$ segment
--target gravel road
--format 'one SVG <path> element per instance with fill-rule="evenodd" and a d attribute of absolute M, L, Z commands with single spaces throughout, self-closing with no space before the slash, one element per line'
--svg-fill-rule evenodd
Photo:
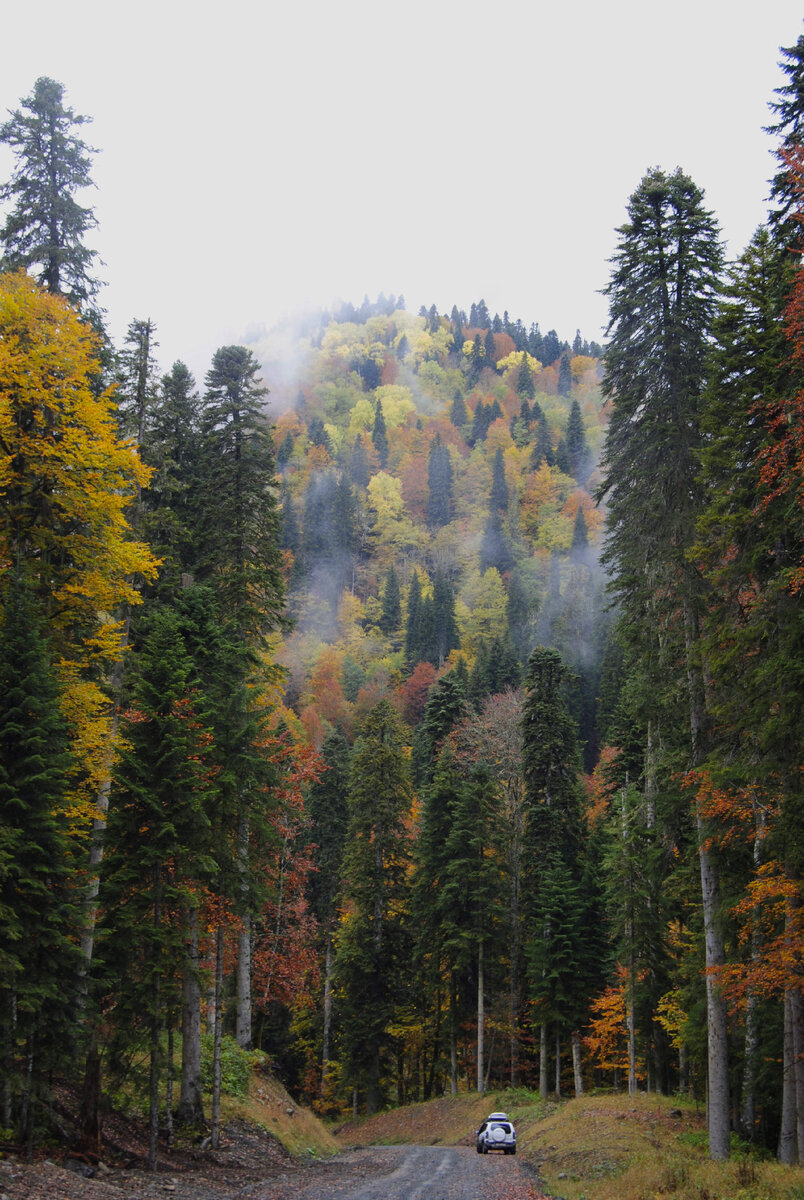
<path fill-rule="evenodd" d="M 413 1146 L 355 1149 L 334 1159 L 280 1174 L 239 1194 L 249 1200 L 544 1200 L 544 1195 L 528 1176 L 527 1169 L 517 1158 L 496 1154 L 478 1155 L 474 1149 Z"/>

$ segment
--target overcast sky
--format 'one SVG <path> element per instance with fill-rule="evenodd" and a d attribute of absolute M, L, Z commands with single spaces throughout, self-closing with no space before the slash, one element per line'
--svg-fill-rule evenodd
<path fill-rule="evenodd" d="M 4 4 L 0 113 L 17 106 L 41 74 L 64 83 L 68 105 L 94 119 L 84 137 L 100 151 L 92 167 L 97 189 L 91 196 L 100 225 L 91 242 L 105 259 L 103 301 L 116 339 L 135 316 L 156 321 L 163 368 L 181 357 L 202 377 L 214 349 L 305 305 L 401 292 L 410 311 L 435 303 L 441 312 L 485 297 L 488 307 L 558 331 L 561 338 L 604 336 L 608 263 L 628 198 L 649 166 L 683 167 L 703 189 L 721 223 L 729 254 L 738 254 L 764 217 L 775 142 L 762 132 L 773 91 L 782 81 L 778 51 L 804 33 L 800 3 L 793 0 L 502 0 L 481 4 L 471 0 L 265 0 L 257 2 L 43 0 L 28 6 Z M 0 146 L 0 179 L 10 174 L 11 152 Z"/>

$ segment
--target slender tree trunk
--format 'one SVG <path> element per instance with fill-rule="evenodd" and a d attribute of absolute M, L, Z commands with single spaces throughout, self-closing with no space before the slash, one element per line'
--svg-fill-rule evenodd
<path fill-rule="evenodd" d="M 730 1118 L 727 1025 L 726 1005 L 712 972 L 725 963 L 725 949 L 718 921 L 720 902 L 719 877 L 702 818 L 697 814 L 697 825 L 705 939 L 708 1050 L 707 1059 L 707 1125 L 709 1137 L 709 1157 L 716 1160 L 728 1159 L 730 1151 Z M 691 764 L 696 768 L 704 761 L 706 736 L 704 688 L 696 660 L 699 637 L 698 619 L 690 601 L 687 597 L 684 602 L 684 620 L 690 720 Z"/>
<path fill-rule="evenodd" d="M 167 1061 L 166 1068 L 166 1133 L 168 1147 L 172 1148 L 174 1144 L 174 1127 L 173 1104 L 174 1082 L 174 1025 L 173 1016 L 171 1013 L 168 1023 Z"/>
<path fill-rule="evenodd" d="M 576 1097 L 580 1097 L 583 1093 L 582 1060 L 582 1052 L 580 1031 L 572 1031 L 572 1055 L 574 1078 L 574 1092 Z"/>
<path fill-rule="evenodd" d="M 560 1098 L 561 1094 L 561 1055 L 560 1032 L 558 1027 L 556 1027 L 555 1056 L 555 1092 L 556 1098 Z"/>
<path fill-rule="evenodd" d="M 323 1098 L 326 1087 L 330 1058 L 330 1045 L 332 1014 L 332 967 L 333 963 L 332 940 L 332 933 L 328 930 L 326 936 L 323 1012 L 322 1059 L 321 1092 Z"/>
<path fill-rule="evenodd" d="M 784 996 L 783 1067 L 782 1090 L 782 1111 L 778 1150 L 778 1158 L 781 1163 L 794 1166 L 798 1158 L 796 1119 L 796 1098 L 794 1052 L 793 1011 L 791 994 L 788 990 Z"/>
<path fill-rule="evenodd" d="M 548 1028 L 546 1022 L 542 1022 L 540 1028 L 540 1054 L 539 1091 L 542 1099 L 547 1099 L 548 1095 Z"/>
<path fill-rule="evenodd" d="M 791 990 L 790 997 L 793 1040 L 793 1061 L 795 1081 L 798 1164 L 804 1164 L 804 1000 L 799 990 Z"/>
<path fill-rule="evenodd" d="M 633 941 L 631 931 L 629 927 L 630 948 L 629 953 L 629 977 L 627 1018 L 629 1063 L 628 1072 L 628 1090 L 630 1096 L 636 1094 L 637 1086 L 635 1039 L 635 966 L 633 950 Z"/>
<path fill-rule="evenodd" d="M 477 1000 L 477 1091 L 482 1094 L 484 1090 L 484 1028 L 485 1020 L 484 1005 L 485 1001 L 484 988 L 483 942 L 481 938 L 478 945 L 478 977 Z"/>
<path fill-rule="evenodd" d="M 91 1158 L 99 1159 L 101 1155 L 101 1132 L 102 1057 L 98 1047 L 96 1034 L 94 1028 L 90 1032 L 90 1042 L 86 1058 L 79 1119 L 80 1136 L 78 1147 L 81 1153 Z"/>
<path fill-rule="evenodd" d="M 159 1078 L 160 1052 L 159 1037 L 160 1033 L 161 971 L 157 964 L 160 954 L 158 932 L 161 921 L 161 906 L 158 894 L 161 885 L 160 870 L 156 867 L 154 883 L 157 896 L 154 907 L 154 939 L 152 945 L 152 967 L 153 973 L 151 997 L 150 1032 L 149 1103 L 149 1137 L 148 1170 L 154 1173 L 157 1169 L 159 1120 Z"/>
<path fill-rule="evenodd" d="M 186 911 L 184 940 L 185 950 L 182 978 L 182 1045 L 180 1094 L 177 1119 L 180 1124 L 188 1126 L 201 1126 L 204 1121 L 202 1085 L 201 1080 L 201 983 L 199 973 L 198 910 L 194 906 Z"/>
<path fill-rule="evenodd" d="M 699 855 L 702 890 L 707 976 L 706 980 L 708 1048 L 707 1065 L 707 1124 L 709 1135 L 709 1153 L 711 1159 L 728 1159 L 730 1150 L 730 1119 L 728 1073 L 727 1018 L 725 1003 L 715 980 L 710 973 L 711 969 L 722 966 L 725 960 L 722 938 L 717 926 L 717 911 L 719 899 L 719 884 L 717 871 L 706 843 L 706 834 L 700 817 L 698 823 Z"/>
<path fill-rule="evenodd" d="M 454 972 L 450 972 L 450 1088 L 452 1096 L 456 1096 L 458 1092 L 458 1056 L 457 1033 L 457 1005 L 456 986 Z"/>
<path fill-rule="evenodd" d="M 236 1041 L 241 1048 L 250 1050 L 252 1043 L 252 1007 L 251 984 L 252 926 L 249 910 L 250 900 L 248 877 L 250 824 L 248 809 L 242 800 L 238 828 L 238 868 L 240 875 L 240 888 L 242 908 L 242 924 L 238 939 L 238 950 L 236 980 L 237 1001 L 236 1010 Z"/>
<path fill-rule="evenodd" d="M 219 1149 L 220 1135 L 221 1066 L 222 1021 L 223 959 L 223 928 L 219 925 L 216 936 L 215 985 L 215 1009 L 213 1063 L 213 1081 L 211 1143 L 213 1149 Z"/>
<path fill-rule="evenodd" d="M 759 1054 L 760 1035 L 757 999 L 753 991 L 749 991 L 746 1000 L 744 1058 L 739 1124 L 742 1137 L 753 1142 L 756 1131 L 755 1087 Z M 761 859 L 761 837 L 764 824 L 760 810 L 755 806 L 757 817 L 757 831 L 754 841 L 753 851 L 754 869 L 758 870 Z M 751 958 L 754 963 L 758 961 L 760 950 L 760 933 L 756 916 L 752 913 L 751 942 Z"/>

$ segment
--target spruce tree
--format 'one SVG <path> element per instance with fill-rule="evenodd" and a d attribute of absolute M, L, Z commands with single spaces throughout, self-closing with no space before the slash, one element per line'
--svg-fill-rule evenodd
<path fill-rule="evenodd" d="M 509 498 L 509 491 L 506 479 L 502 448 L 498 446 L 495 452 L 492 468 L 492 484 L 489 502 L 489 510 L 507 510 Z"/>
<path fill-rule="evenodd" d="M 0 188 L 0 200 L 14 202 L 0 234 L 3 249 L 2 266 L 3 270 L 32 269 L 37 279 L 53 293 L 61 295 L 77 306 L 90 306 L 101 285 L 91 273 L 96 253 L 85 246 L 84 237 L 97 223 L 92 209 L 79 204 L 74 195 L 91 186 L 90 156 L 96 152 L 79 137 L 78 129 L 90 119 L 65 106 L 63 85 L 47 77 L 38 78 L 29 96 L 0 128 L 0 141 L 11 147 L 18 159 L 10 181 Z"/>

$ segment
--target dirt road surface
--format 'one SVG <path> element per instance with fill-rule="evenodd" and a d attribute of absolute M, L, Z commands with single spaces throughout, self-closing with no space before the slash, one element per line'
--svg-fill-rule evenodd
<path fill-rule="evenodd" d="M 303 1170 L 290 1170 L 249 1188 L 241 1197 L 250 1200 L 544 1200 L 544 1195 L 536 1185 L 526 1166 L 517 1158 L 497 1154 L 481 1155 L 466 1147 L 398 1146 L 352 1150 L 328 1161 L 311 1165 Z"/>

